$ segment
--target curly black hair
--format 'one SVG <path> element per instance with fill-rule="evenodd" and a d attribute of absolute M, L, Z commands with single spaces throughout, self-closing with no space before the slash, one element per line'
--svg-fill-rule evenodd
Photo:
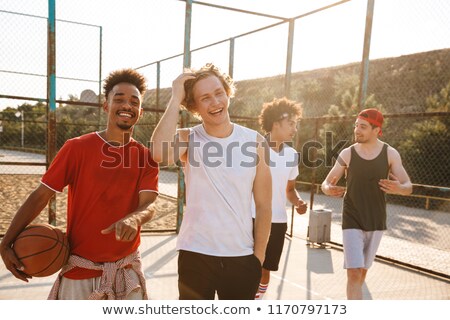
<path fill-rule="evenodd" d="M 301 104 L 283 97 L 284 98 L 275 98 L 272 102 L 268 103 L 264 103 L 262 110 L 259 116 L 259 123 L 262 129 L 267 133 L 271 132 L 274 122 L 281 120 L 285 118 L 290 118 L 294 116 L 299 119 L 302 115 L 303 108 L 302 108 Z"/>
<path fill-rule="evenodd" d="M 105 99 L 107 99 L 108 95 L 115 85 L 122 83 L 129 83 L 135 86 L 139 91 L 142 96 L 144 95 L 147 86 L 145 77 L 134 69 L 122 69 L 111 72 L 105 80 L 103 87 Z"/>

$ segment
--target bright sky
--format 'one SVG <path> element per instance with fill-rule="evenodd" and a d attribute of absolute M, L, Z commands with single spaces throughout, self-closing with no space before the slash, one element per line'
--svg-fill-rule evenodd
<path fill-rule="evenodd" d="M 102 78 L 112 70 L 125 67 L 137 67 L 183 52 L 185 2 L 176 0 L 56 0 L 56 18 L 104 27 L 103 36 Z M 371 59 L 401 55 L 450 47 L 450 0 L 376 0 L 371 45 Z M 344 4 L 296 21 L 294 37 L 293 72 L 344 64 L 361 60 L 367 0 L 353 0 Z M 46 20 L 1 12 L 1 10 L 47 17 L 47 0 L 1 0 L 0 5 L 0 29 L 3 33 L 0 39 L 1 56 L 0 70 L 46 75 Z M 268 30 L 236 39 L 234 79 L 239 80 L 277 75 L 285 73 L 288 23 Z M 57 22 L 57 62 L 56 71 L 58 77 L 79 78 L 95 81 L 99 78 L 99 28 L 62 22 Z M 279 20 L 197 5 L 193 5 L 191 49 L 222 40 L 274 23 Z M 323 0 L 205 0 L 205 2 L 286 17 L 297 16 L 338 1 Z M 0 72 L 0 93 L 5 94 L 36 97 L 46 97 L 46 77 L 30 76 Z M 192 67 L 198 67 L 211 60 L 224 70 L 228 71 L 228 42 L 192 55 Z M 57 79 L 57 98 L 66 98 L 69 93 L 79 95 L 83 89 L 91 89 L 98 93 L 98 84 L 92 82 Z M 170 86 L 171 82 L 182 70 L 182 58 L 162 63 L 162 86 Z M 139 69 L 148 77 L 150 88 L 155 86 L 156 67 Z M 0 109 L 11 102 L 0 98 Z"/>

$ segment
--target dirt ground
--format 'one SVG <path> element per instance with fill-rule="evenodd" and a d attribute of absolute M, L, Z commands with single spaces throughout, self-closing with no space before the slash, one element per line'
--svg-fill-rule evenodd
<path fill-rule="evenodd" d="M 20 206 L 25 200 L 28 195 L 39 185 L 41 175 L 26 174 L 14 175 L 5 174 L 0 176 L 0 236 L 5 233 L 14 215 Z M 156 207 L 157 211 L 153 219 L 142 227 L 142 231 L 151 231 L 155 232 L 168 231 L 173 231 L 176 227 L 176 211 L 177 205 L 175 199 L 160 195 L 156 202 Z M 65 229 L 66 225 L 66 217 L 67 187 L 64 192 L 56 195 L 56 226 Z M 48 222 L 48 208 L 46 207 L 42 213 L 36 218 L 34 222 Z"/>

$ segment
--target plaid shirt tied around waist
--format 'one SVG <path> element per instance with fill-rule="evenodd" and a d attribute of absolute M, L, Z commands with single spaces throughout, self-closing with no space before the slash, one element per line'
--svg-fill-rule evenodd
<path fill-rule="evenodd" d="M 74 268 L 79 267 L 92 270 L 99 270 L 103 271 L 98 289 L 97 287 L 88 298 L 90 300 L 100 300 L 104 299 L 111 300 L 122 300 L 126 298 L 130 292 L 140 287 L 143 293 L 143 299 L 147 300 L 148 298 L 146 289 L 145 278 L 142 272 L 142 266 L 139 251 L 135 252 L 115 262 L 107 262 L 99 264 L 75 255 L 70 256 L 67 264 L 61 270 L 48 296 L 48 300 L 57 300 L 60 285 L 62 277 L 65 273 Z M 131 278 L 126 271 L 126 267 L 131 267 L 132 270 L 136 272 L 139 278 L 139 282 Z"/>

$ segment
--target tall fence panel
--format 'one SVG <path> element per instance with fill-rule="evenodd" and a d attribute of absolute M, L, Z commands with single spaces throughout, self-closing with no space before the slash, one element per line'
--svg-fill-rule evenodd
<path fill-rule="evenodd" d="M 27 15 L 22 15 L 18 13 L 2 10 L 0 13 L 0 25 L 2 32 L 2 37 L 0 37 L 0 43 L 2 50 L 2 59 L 0 59 L 0 85 L 2 95 L 19 96 L 23 96 L 41 99 L 46 97 L 47 49 L 46 37 L 47 33 L 47 20 L 42 17 Z M 0 100 L 2 108 L 6 105 L 6 101 Z"/>
<path fill-rule="evenodd" d="M 263 103 L 284 95 L 303 104 L 305 114 L 293 145 L 302 156 L 298 188 L 313 207 L 327 207 L 333 209 L 332 242 L 341 243 L 340 226 L 342 200 L 323 196 L 319 187 L 341 148 L 351 144 L 354 116 L 361 107 L 377 107 L 387 114 L 383 138 L 400 152 L 404 164 L 414 184 L 414 195 L 409 197 L 388 196 L 388 230 L 380 252 L 383 256 L 446 275 L 450 274 L 447 265 L 438 261 L 448 261 L 448 236 L 444 231 L 449 224 L 449 188 L 448 145 L 450 74 L 450 27 L 448 17 L 450 5 L 447 1 L 401 1 L 376 0 L 375 5 L 366 102 L 364 106 L 357 105 L 367 1 L 339 1 L 327 7 L 290 17 L 259 17 L 251 29 L 239 34 L 235 25 L 223 24 L 224 29 L 202 38 L 217 9 L 205 9 L 203 4 L 193 4 L 193 19 L 200 19 L 198 14 L 205 14 L 209 17 L 192 30 L 191 52 L 193 68 L 211 61 L 234 76 L 238 90 L 231 103 L 230 112 L 234 122 L 260 131 L 257 119 Z M 46 166 L 45 156 L 47 123 L 46 110 L 46 54 L 47 18 L 2 10 L 0 14 L 0 28 L 5 31 L 0 40 L 3 49 L 0 64 L 0 160 L 1 198 L 7 218 L 16 211 L 25 197 L 36 185 Z M 102 98 L 100 85 L 101 77 L 102 27 L 65 21 L 57 21 L 56 75 L 57 79 L 57 148 L 61 147 L 67 139 L 105 127 L 106 120 L 98 105 Z M 183 58 L 182 53 L 136 68 L 149 79 L 149 89 L 144 99 L 144 116 L 135 128 L 134 137 L 146 145 L 170 98 L 172 81 L 182 72 Z M 160 204 L 162 213 L 147 230 L 163 228 L 158 224 L 175 211 L 173 199 L 177 197 L 177 166 L 160 169 L 160 192 L 172 200 Z M 57 201 L 58 220 L 64 217 L 66 194 Z M 288 46 L 289 32 L 293 40 L 290 75 Z M 178 12 L 172 12 L 177 19 L 184 19 L 184 6 L 180 4 Z M 198 124 L 199 120 L 189 115 L 188 126 Z M 422 29 L 415 29 L 415 21 L 428 22 L 420 24 Z M 306 237 L 307 228 L 302 228 L 299 235 Z M 227 14 L 225 21 L 233 21 L 231 12 Z M 293 21 L 293 28 L 289 29 L 289 21 Z"/>
<path fill-rule="evenodd" d="M 40 178 L 48 165 L 45 155 L 48 147 L 47 136 L 48 129 L 47 106 L 47 17 L 35 15 L 29 12 L 46 14 L 47 1 L 34 1 L 31 6 L 19 1 L 2 4 L 2 8 L 13 8 L 18 11 L 0 10 L 0 26 L 3 33 L 0 42 L 2 49 L 2 57 L 0 63 L 0 200 L 2 207 L 0 234 L 4 233 L 12 217 L 27 196 L 38 186 Z M 57 89 L 55 93 L 58 103 L 56 114 L 57 125 L 56 132 L 57 149 L 68 139 L 86 132 L 98 129 L 101 125 L 101 116 L 99 112 L 101 60 L 101 28 L 96 26 L 57 20 L 55 29 L 57 34 L 56 49 L 57 54 L 56 69 Z M 57 195 L 57 225 L 65 224 L 66 199 L 67 193 Z M 49 217 L 41 213 L 40 221 L 47 222 Z"/>
<path fill-rule="evenodd" d="M 374 93 L 374 99 L 389 113 L 405 112 L 450 111 L 434 109 L 427 100 L 431 96 L 439 93 L 442 89 L 450 86 L 450 63 L 449 58 L 450 38 L 450 23 L 448 17 L 450 10 L 450 3 L 446 1 L 414 1 L 414 5 L 404 0 L 397 1 L 377 0 L 375 4 L 372 39 L 370 57 L 375 59 L 382 55 L 392 57 L 379 60 L 377 64 L 370 64 L 368 88 L 369 92 Z M 413 57 L 407 55 L 415 53 Z"/>
<path fill-rule="evenodd" d="M 0 39 L 3 50 L 0 66 L 0 85 L 2 89 L 0 93 L 0 121 L 2 121 L 0 135 L 1 147 L 14 148 L 45 154 L 47 125 L 46 107 L 47 91 L 47 18 L 45 17 L 0 10 L 0 24 L 6 35 Z M 56 113 L 57 121 L 57 147 L 59 148 L 67 139 L 99 127 L 102 122 L 99 104 L 101 97 L 101 56 L 101 27 L 66 21 L 57 21 L 56 28 L 57 32 L 56 47 L 57 56 L 56 65 L 56 77 L 58 82 L 56 94 L 59 107 Z M 79 107 L 86 103 L 84 110 Z M 18 155 L 16 160 L 22 158 Z"/>

